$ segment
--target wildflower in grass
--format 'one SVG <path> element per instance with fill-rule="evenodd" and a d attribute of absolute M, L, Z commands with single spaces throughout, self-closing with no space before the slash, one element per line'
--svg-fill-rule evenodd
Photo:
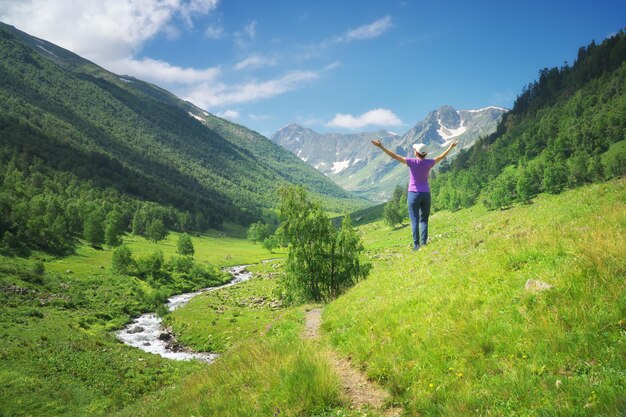
<path fill-rule="evenodd" d="M 457 376 L 458 377 L 460 378 L 463 377 L 463 373 L 458 373 Z"/>
<path fill-rule="evenodd" d="M 434 384 L 430 383 L 429 386 L 429 388 L 433 388 L 434 386 Z"/>

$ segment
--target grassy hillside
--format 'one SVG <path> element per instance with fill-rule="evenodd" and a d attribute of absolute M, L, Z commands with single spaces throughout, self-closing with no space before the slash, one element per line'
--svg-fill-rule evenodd
<path fill-rule="evenodd" d="M 120 77 L 46 41 L 34 38 L 0 22 L 0 159 L 6 164 L 14 153 L 28 162 L 28 166 L 47 167 L 57 172 L 67 172 L 102 189 L 109 187 L 123 194 L 203 216 L 214 226 L 226 220 L 243 224 L 259 217 L 261 208 L 275 207 L 275 191 L 283 184 L 302 184 L 323 197 L 329 208 L 341 210 L 364 206 L 365 202 L 355 198 L 296 157 L 255 132 L 215 117 L 159 88 L 136 79 Z"/>
<path fill-rule="evenodd" d="M 58 259 L 39 254 L 29 259 L 0 257 L 0 415 L 5 416 L 44 415 L 48 416 L 109 415 L 112 410 L 125 406 L 146 394 L 172 384 L 182 377 L 205 369 L 206 365 L 196 362 L 174 362 L 123 345 L 110 333 L 142 312 L 155 311 L 171 295 L 221 283 L 226 277 L 216 273 L 196 279 L 173 273 L 145 279 L 117 274 L 111 270 L 111 250 L 95 250 L 89 246 L 79 246 L 75 255 Z M 221 232 L 213 232 L 208 235 L 192 237 L 196 262 L 203 267 L 232 265 L 244 262 L 256 262 L 266 258 L 283 256 L 270 254 L 260 246 Z M 167 263 L 176 255 L 177 234 L 172 234 L 158 245 L 138 237 L 126 238 L 124 243 L 131 249 L 135 258 L 144 258 L 157 251 L 161 251 Z"/>
<path fill-rule="evenodd" d="M 624 360 L 626 245 L 626 180 L 581 188 L 553 197 L 541 195 L 533 205 L 518 206 L 506 211 L 488 212 L 478 206 L 455 213 L 439 212 L 431 219 L 432 243 L 417 253 L 409 252 L 409 230 L 390 231 L 379 223 L 363 226 L 367 246 L 375 260 L 375 270 L 368 279 L 328 306 L 325 313 L 323 326 L 331 343 L 363 367 L 371 378 L 382 382 L 405 408 L 407 415 L 449 416 L 454 415 L 500 415 L 620 416 L 626 406 L 626 378 Z M 554 287 L 540 292 L 525 290 L 526 280 L 539 280 Z"/>
<path fill-rule="evenodd" d="M 268 286 L 277 284 L 270 278 L 248 283 L 253 287 L 198 297 L 175 316 L 176 326 L 201 345 L 214 328 L 218 339 L 227 336 L 233 345 L 213 366 L 175 382 L 171 388 L 148 396 L 123 411 L 121 416 L 224 415 L 253 416 L 257 415 L 362 416 L 364 411 L 354 410 L 339 396 L 337 378 L 324 351 L 333 347 L 385 387 L 406 416 L 620 416 L 625 406 L 624 334 L 626 253 L 626 181 L 620 180 L 570 191 L 557 196 L 541 195 L 534 204 L 515 207 L 507 211 L 489 212 L 480 206 L 454 213 L 440 212 L 431 217 L 432 243 L 417 253 L 410 252 L 410 231 L 406 228 L 393 231 L 378 221 L 362 226 L 366 247 L 375 267 L 370 277 L 327 306 L 323 316 L 323 340 L 317 343 L 300 339 L 306 306 L 285 309 L 265 327 L 258 322 L 253 329 L 243 327 L 262 316 L 250 301 L 251 291 L 270 297 Z M 540 292 L 524 290 L 527 279 L 544 281 L 554 287 Z M 233 325 L 241 331 L 225 332 L 220 323 L 209 325 L 218 316 L 237 319 Z M 214 312 L 219 298 L 229 300 L 223 315 Z M 276 272 L 267 265 L 260 272 Z M 366 415 L 377 416 L 371 409 Z"/>

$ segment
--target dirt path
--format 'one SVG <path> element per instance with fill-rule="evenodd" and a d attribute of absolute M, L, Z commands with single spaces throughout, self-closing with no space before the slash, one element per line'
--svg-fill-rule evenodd
<path fill-rule="evenodd" d="M 368 380 L 366 376 L 352 365 L 349 360 L 338 356 L 334 351 L 325 350 L 329 361 L 329 362 L 339 377 L 342 385 L 342 391 L 347 401 L 351 404 L 351 408 L 359 410 L 368 410 L 376 411 L 387 417 L 395 417 L 401 415 L 401 410 L 397 408 L 391 408 L 385 409 L 385 403 L 389 396 L 389 394 L 372 381 Z M 302 338 L 315 340 L 319 339 L 319 328 L 321 324 L 321 309 L 311 309 L 306 314 L 305 328 L 302 334 Z"/>

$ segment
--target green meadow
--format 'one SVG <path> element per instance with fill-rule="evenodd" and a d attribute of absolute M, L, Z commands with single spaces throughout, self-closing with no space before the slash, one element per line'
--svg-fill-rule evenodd
<path fill-rule="evenodd" d="M 416 253 L 410 252 L 410 228 L 390 229 L 378 221 L 361 227 L 368 254 L 375 265 L 370 277 L 324 308 L 322 342 L 303 341 L 298 335 L 303 329 L 306 306 L 284 308 L 278 315 L 261 316 L 249 302 L 252 288 L 267 297 L 276 281 L 261 271 L 261 279 L 219 294 L 202 295 L 174 315 L 175 326 L 185 330 L 189 341 L 201 348 L 209 334 L 218 340 L 231 336 L 230 347 L 214 365 L 126 409 L 121 415 L 165 416 L 170 415 L 377 415 L 375 410 L 353 410 L 343 397 L 323 350 L 332 347 L 392 394 L 388 405 L 401 408 L 406 416 L 620 416 L 626 404 L 624 354 L 626 198 L 625 181 L 621 180 L 574 190 L 557 196 L 540 195 L 533 204 L 517 206 L 505 211 L 488 211 L 479 206 L 454 213 L 438 212 L 431 219 L 431 244 Z M 230 332 L 214 321 L 219 298 L 225 296 L 224 319 L 236 319 Z M 544 291 L 525 290 L 527 280 L 541 281 L 553 287 Z"/>
<path fill-rule="evenodd" d="M 385 386 L 408 415 L 449 416 L 469 415 L 484 416 L 621 416 L 626 406 L 625 328 L 626 296 L 624 289 L 626 274 L 626 183 L 622 180 L 581 188 L 555 196 L 540 195 L 531 205 L 517 206 L 505 211 L 486 211 L 479 206 L 453 213 L 441 212 L 432 217 L 430 244 L 415 254 L 409 251 L 409 228 L 392 231 L 376 222 L 362 228 L 370 255 L 376 262 L 371 276 L 326 308 L 322 325 L 329 343 L 345 355 L 349 355 L 370 377 Z M 544 291 L 525 290 L 527 280 L 541 281 L 553 287 Z"/>
<path fill-rule="evenodd" d="M 430 224 L 431 243 L 418 252 L 410 252 L 410 226 L 392 229 L 377 221 L 360 226 L 368 259 L 374 264 L 369 277 L 323 308 L 321 340 L 312 341 L 301 338 L 307 305 L 283 305 L 280 301 L 281 259 L 256 264 L 262 259 L 281 258 L 232 234 L 193 237 L 196 261 L 222 266 L 247 263 L 256 275 L 251 281 L 200 295 L 164 318 L 182 343 L 194 348 L 222 353 L 213 364 L 169 361 L 119 344 L 110 333 L 132 317 L 155 306 L 143 282 L 109 273 L 110 251 L 81 247 L 76 255 L 61 259 L 46 259 L 43 274 L 32 261 L 3 258 L 2 272 L 1 405 L 4 415 L 237 416 L 377 416 L 377 410 L 355 410 L 342 394 L 340 379 L 325 353 L 333 349 L 391 394 L 387 405 L 409 416 L 621 416 L 626 408 L 625 336 L 626 332 L 626 181 L 622 179 L 571 190 L 559 195 L 539 195 L 532 204 L 515 206 L 505 211 L 488 211 L 480 205 L 453 213 L 444 211 L 433 214 Z M 125 241 L 137 256 L 161 249 L 167 259 L 175 254 L 176 234 L 157 245 L 133 236 Z M 549 289 L 525 288 L 529 280 L 549 284 Z"/>
<path fill-rule="evenodd" d="M 79 415 L 107 415 L 149 393 L 179 381 L 182 376 L 204 369 L 207 365 L 197 362 L 182 362 L 172 361 L 128 347 L 117 341 L 112 332 L 143 312 L 154 311 L 183 285 L 195 289 L 215 283 L 145 281 L 134 277 L 116 275 L 111 270 L 111 250 L 81 245 L 74 255 L 58 259 L 45 255 L 36 255 L 28 259 L 0 257 L 0 323 L 0 416 Z M 280 253 L 274 254 L 241 238 L 243 230 L 233 227 L 226 230 L 192 237 L 196 262 L 222 267 L 284 256 Z M 146 256 L 156 251 L 162 251 L 166 262 L 176 255 L 177 234 L 173 233 L 157 244 L 136 236 L 128 236 L 123 240 L 136 257 Z"/>

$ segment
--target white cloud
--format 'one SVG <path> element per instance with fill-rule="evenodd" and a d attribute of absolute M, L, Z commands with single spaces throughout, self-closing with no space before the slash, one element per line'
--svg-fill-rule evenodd
<path fill-rule="evenodd" d="M 341 63 L 338 61 L 336 61 L 324 67 L 325 72 L 326 71 L 329 71 L 339 67 L 341 66 Z"/>
<path fill-rule="evenodd" d="M 252 21 L 252 22 L 245 26 L 244 29 L 244 33 L 249 36 L 249 38 L 253 40 L 255 38 L 256 34 L 256 27 L 257 23 L 256 21 Z"/>
<path fill-rule="evenodd" d="M 178 3 L 180 6 L 179 12 L 181 16 L 189 27 L 193 27 L 192 17 L 194 14 L 205 15 L 217 7 L 218 0 L 194 0 L 184 1 L 168 0 L 168 2 L 173 3 Z"/>
<path fill-rule="evenodd" d="M 214 10 L 220 0 L 116 0 L 112 1 L 92 0 L 0 0 L 0 20 L 38 37 L 48 40 L 93 61 L 111 71 L 155 83 L 203 108 L 225 108 L 231 105 L 270 98 L 300 88 L 319 77 L 323 70 L 309 71 L 293 71 L 270 79 L 227 83 L 223 80 L 224 70 L 218 66 L 205 68 L 186 68 L 148 57 L 138 59 L 138 54 L 146 43 L 157 35 L 162 34 L 169 38 L 179 37 L 182 31 L 193 26 L 195 17 L 207 14 Z M 233 36 L 236 43 L 244 48 L 248 46 L 257 38 L 257 21 L 251 21 Z M 253 56 L 237 64 L 238 69 L 277 64 L 275 59 Z M 205 30 L 205 36 L 215 38 L 224 36 L 224 30 L 218 20 Z M 234 109 L 228 115 L 235 117 Z"/>
<path fill-rule="evenodd" d="M 205 36 L 208 38 L 216 40 L 222 38 L 224 35 L 224 29 L 220 26 L 208 26 L 205 31 Z"/>
<path fill-rule="evenodd" d="M 276 59 L 274 58 L 265 57 L 260 55 L 253 55 L 241 61 L 234 66 L 234 69 L 239 70 L 257 68 L 271 66 L 275 66 L 277 63 Z"/>
<path fill-rule="evenodd" d="M 248 24 L 240 31 L 234 32 L 235 45 L 240 48 L 244 48 L 248 46 L 256 37 L 256 32 L 257 22 L 253 20 Z"/>
<path fill-rule="evenodd" d="M 146 0 L 139 1 L 63 0 L 21 0 L 21 1 L 0 1 L 0 20 L 13 25 L 26 32 L 45 39 L 101 64 L 131 56 L 148 40 L 162 31 L 169 37 L 176 33 L 170 26 L 172 21 L 178 16 L 190 27 L 193 15 L 208 13 L 216 7 L 218 0 Z"/>
<path fill-rule="evenodd" d="M 393 27 L 391 16 L 386 16 L 366 25 L 349 30 L 341 35 L 334 35 L 318 43 L 299 45 L 295 58 L 305 61 L 317 58 L 324 56 L 324 51 L 328 48 L 335 45 L 355 41 L 375 38 L 380 36 L 388 30 Z"/>
<path fill-rule="evenodd" d="M 181 32 L 175 25 L 169 24 L 164 26 L 162 30 L 165 34 L 167 38 L 167 39 L 172 40 L 177 39 L 181 36 Z"/>
<path fill-rule="evenodd" d="M 119 74 L 131 75 L 139 79 L 156 83 L 178 84 L 189 85 L 205 82 L 215 82 L 222 71 L 218 67 L 199 70 L 191 68 L 186 68 L 175 66 L 163 61 L 146 58 L 139 60 L 128 58 L 114 61 L 107 65 L 108 69 Z"/>
<path fill-rule="evenodd" d="M 369 126 L 398 126 L 404 124 L 391 110 L 379 108 L 364 113 L 358 116 L 354 116 L 349 114 L 337 114 L 332 120 L 327 123 L 327 127 L 335 127 L 351 129 L 357 129 Z"/>
<path fill-rule="evenodd" d="M 314 71 L 295 71 L 286 74 L 279 78 L 266 81 L 228 85 L 221 83 L 206 83 L 195 86 L 185 95 L 185 99 L 190 101 L 201 107 L 209 108 L 211 107 L 250 102 L 273 97 L 298 88 L 311 81 L 319 78 L 319 74 Z"/>
<path fill-rule="evenodd" d="M 262 121 L 270 119 L 272 117 L 269 115 L 265 115 L 249 114 L 249 116 L 252 120 L 257 121 Z"/>
<path fill-rule="evenodd" d="M 346 41 L 359 40 L 375 38 L 380 36 L 389 29 L 393 26 L 391 20 L 391 16 L 386 16 L 382 18 L 377 20 L 370 24 L 361 26 L 355 29 L 348 31 L 345 35 L 343 39 Z"/>
<path fill-rule="evenodd" d="M 220 112 L 216 113 L 216 116 L 227 119 L 231 120 L 238 119 L 240 116 L 240 112 L 236 110 L 227 110 Z"/>

